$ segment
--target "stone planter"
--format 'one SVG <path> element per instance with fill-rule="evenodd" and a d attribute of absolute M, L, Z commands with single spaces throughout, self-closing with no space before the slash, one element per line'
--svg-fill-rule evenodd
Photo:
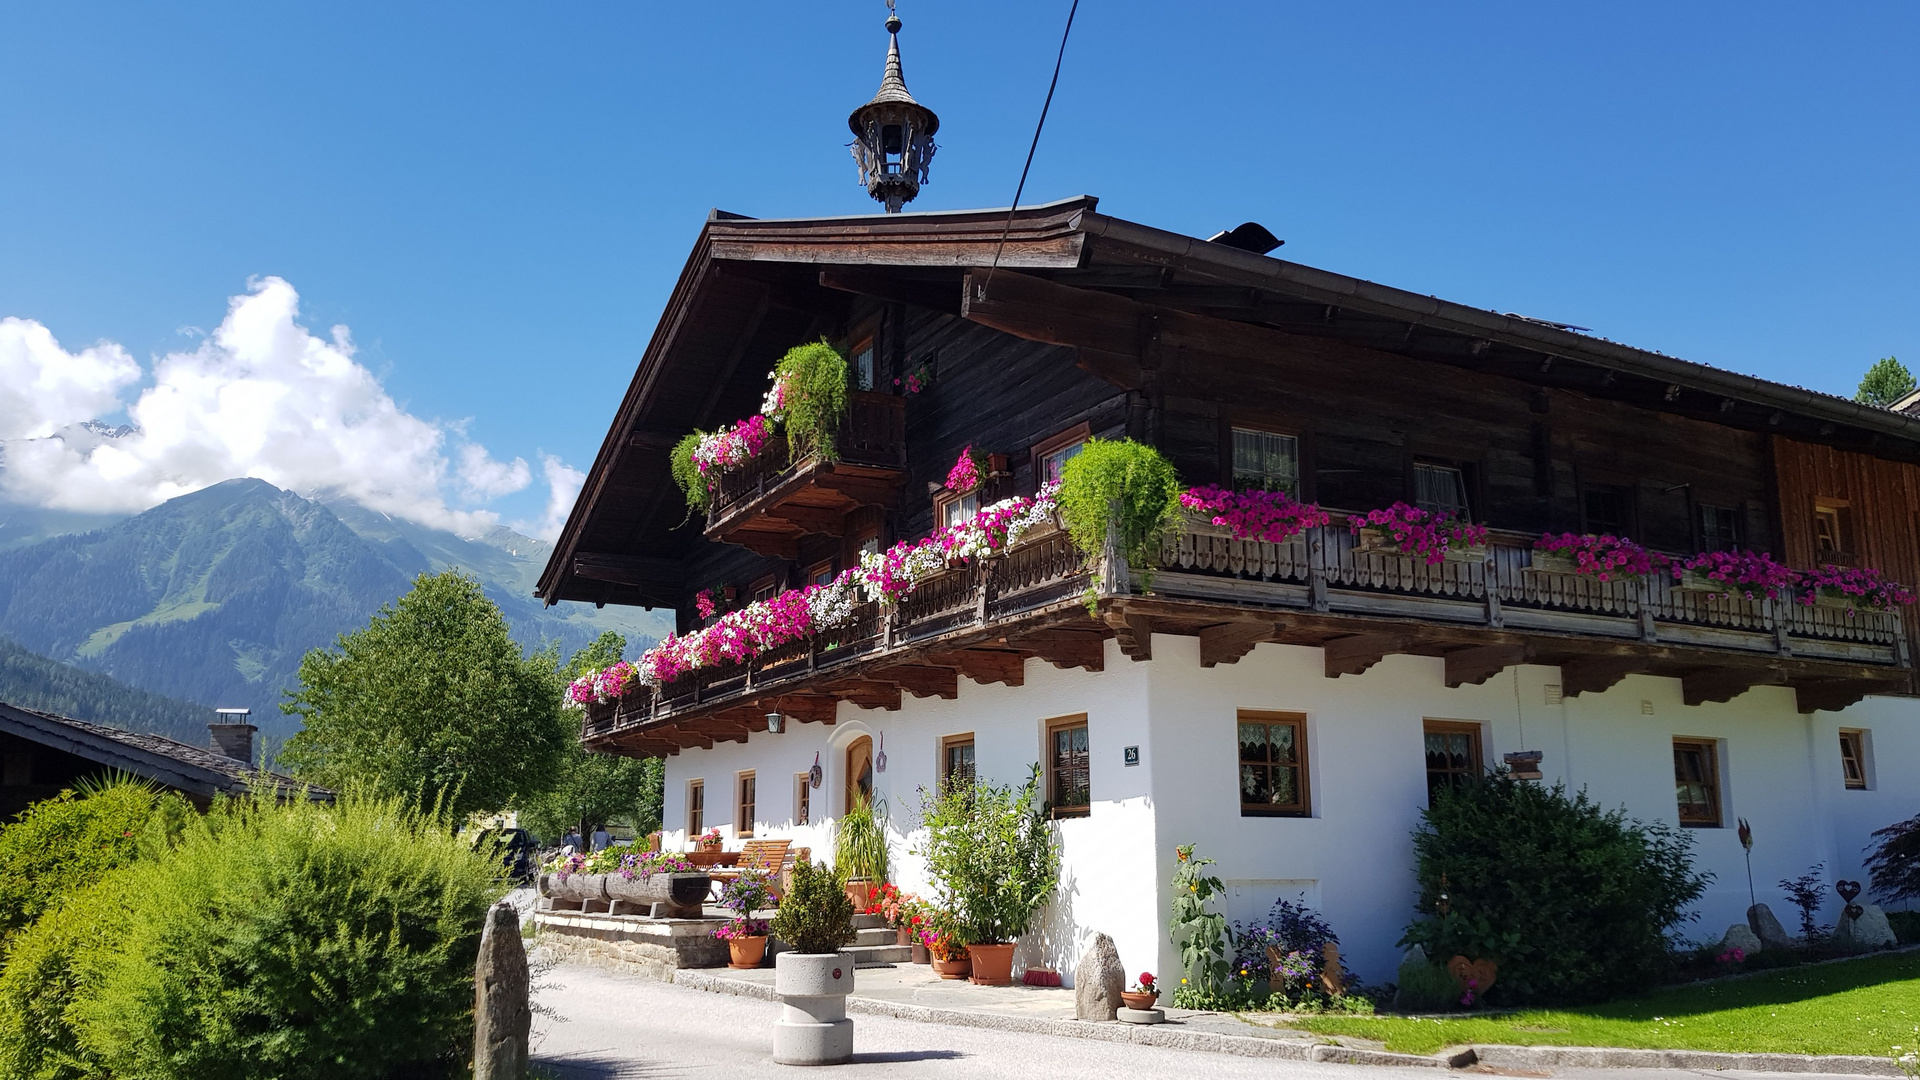
<path fill-rule="evenodd" d="M 963 980 L 968 978 L 971 972 L 971 959 L 967 956 L 963 955 L 956 958 L 948 959 L 934 958 L 931 962 L 932 970 L 944 980 Z"/>
<path fill-rule="evenodd" d="M 1012 970 L 1014 944 L 976 944 L 968 946 L 972 967 L 971 982 L 977 985 L 990 986 L 1008 986 L 1013 984 Z"/>
<path fill-rule="evenodd" d="M 703 913 L 702 906 L 711 886 L 711 878 L 705 874 L 683 873 L 657 874 L 629 880 L 616 873 L 605 876 L 604 889 L 607 898 L 622 905 L 616 913 L 648 914 L 664 918 L 699 918 Z"/>
<path fill-rule="evenodd" d="M 729 955 L 729 967 L 735 969 L 754 969 L 760 967 L 764 961 L 768 938 L 763 935 L 728 939 Z"/>
<path fill-rule="evenodd" d="M 830 1065 L 850 1062 L 853 1051 L 853 1025 L 846 1015 L 846 998 L 854 987 L 855 956 L 845 951 L 828 954 L 802 954 L 789 951 L 776 954 L 774 988 L 783 1005 L 774 1033 L 774 1062 L 793 1065 Z"/>

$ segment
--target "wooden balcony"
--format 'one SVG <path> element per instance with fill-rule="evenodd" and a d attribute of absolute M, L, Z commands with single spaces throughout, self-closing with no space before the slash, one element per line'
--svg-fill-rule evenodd
<path fill-rule="evenodd" d="M 884 393 L 856 392 L 850 395 L 848 413 L 837 440 L 839 460 L 831 463 L 812 456 L 791 462 L 785 441 L 779 438 L 744 468 L 724 474 L 710 504 L 704 532 L 709 539 L 737 544 L 764 555 L 796 559 L 799 539 L 807 535 L 844 536 L 847 513 L 864 506 L 892 506 L 906 477 L 904 398 Z"/>
<path fill-rule="evenodd" d="M 1098 618 L 1088 618 L 1084 594 L 1097 577 L 1060 532 L 1050 530 L 1001 557 L 958 568 L 925 582 L 892 613 L 867 604 L 850 626 L 744 664 L 699 671 L 652 694 L 589 709 L 584 736 L 590 748 L 648 754 L 744 738 L 776 710 L 797 721 L 833 723 L 836 701 L 897 710 L 903 694 L 952 698 L 960 677 L 1019 686 L 1031 656 L 1065 667 L 1101 671 L 1108 637 L 1133 659 L 1150 659 L 1154 633 L 1197 636 L 1202 666 L 1237 662 L 1262 641 L 1321 647 L 1327 677 L 1357 675 L 1390 654 L 1442 657 L 1447 686 L 1480 683 L 1515 663 L 1558 665 L 1566 695 L 1602 691 L 1634 673 L 1678 676 L 1688 704 L 1729 700 L 1755 685 L 1790 686 L 1804 710 L 1842 708 L 1869 693 L 1907 691 L 1912 673 L 1901 613 L 1828 609 L 1767 600 L 1720 600 L 1673 588 L 1668 580 L 1600 582 L 1589 576 L 1532 569 L 1531 538 L 1504 537 L 1483 560 L 1428 563 L 1395 554 L 1358 550 L 1342 525 L 1316 529 L 1283 544 L 1234 539 L 1204 525 L 1171 536 L 1147 582 L 1111 554 L 1100 562 Z"/>

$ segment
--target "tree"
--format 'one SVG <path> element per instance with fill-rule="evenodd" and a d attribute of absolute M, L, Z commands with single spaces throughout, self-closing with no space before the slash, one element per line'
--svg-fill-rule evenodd
<path fill-rule="evenodd" d="M 1894 357 L 1890 356 L 1877 361 L 1869 370 L 1860 383 L 1855 397 L 1858 402 L 1889 408 L 1916 389 L 1916 380 L 1910 371 Z"/>
<path fill-rule="evenodd" d="M 335 648 L 308 651 L 299 668 L 300 686 L 281 707 L 284 712 L 301 717 L 305 727 L 288 741 L 281 759 L 299 777 L 325 786 L 399 798 L 429 808 L 437 801 L 455 822 L 475 813 L 495 811 L 550 787 L 567 741 L 561 714 L 562 685 L 552 653 L 525 655 L 510 636 L 503 616 L 472 578 L 452 571 L 417 578 L 411 591 L 379 610 L 365 629 L 339 637 Z"/>
<path fill-rule="evenodd" d="M 579 742 L 578 714 L 569 709 L 562 712 L 567 745 L 550 788 L 519 803 L 521 824 L 545 840 L 556 840 L 572 827 L 586 831 L 592 824 L 626 818 L 642 833 L 658 828 L 661 817 L 664 770 L 660 758 L 641 759 L 587 751 Z M 621 659 L 626 647 L 624 636 L 609 630 L 573 656 L 562 670 L 562 678 L 569 680 L 610 665 Z"/>

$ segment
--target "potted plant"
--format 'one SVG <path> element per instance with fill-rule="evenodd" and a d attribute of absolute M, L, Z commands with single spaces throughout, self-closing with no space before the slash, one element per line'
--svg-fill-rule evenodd
<path fill-rule="evenodd" d="M 855 956 L 844 948 L 854 940 L 853 907 L 836 875 L 824 866 L 802 861 L 794 867 L 792 887 L 781 903 L 770 928 L 790 948 L 775 955 L 775 991 L 785 1007 L 775 1029 L 774 1060 L 783 1064 L 810 1065 L 842 1064 L 851 1060 L 853 1045 L 852 1021 L 845 1016 L 846 997 L 854 987 Z"/>
<path fill-rule="evenodd" d="M 966 980 L 972 972 L 966 930 L 951 910 L 939 909 L 930 913 L 927 928 L 922 931 L 922 938 L 928 950 L 932 968 L 943 980 Z"/>
<path fill-rule="evenodd" d="M 754 912 L 776 906 L 769 877 L 764 871 L 749 869 L 723 884 L 720 897 L 721 906 L 732 912 L 734 916 L 713 932 L 714 936 L 728 943 L 731 969 L 747 969 L 760 967 L 765 955 L 769 925 L 765 920 L 754 918 Z"/>
<path fill-rule="evenodd" d="M 911 923 L 919 899 L 912 894 L 903 892 L 891 883 L 885 883 L 872 892 L 864 914 L 880 916 L 896 933 L 896 944 L 902 946 L 911 945 Z"/>
<path fill-rule="evenodd" d="M 1028 929 L 1037 911 L 1052 897 L 1058 882 L 1059 852 L 1051 826 L 1044 815 L 1039 795 L 1040 771 L 1036 763 L 1025 785 L 1017 789 L 976 779 L 942 785 L 937 791 L 922 789 L 924 838 L 919 849 L 939 890 L 941 907 L 954 915 L 972 966 L 972 981 L 981 985 L 1011 985 L 1013 945 Z"/>
<path fill-rule="evenodd" d="M 870 904 L 873 889 L 885 881 L 888 868 L 888 847 L 883 824 L 884 807 L 869 795 L 858 799 L 840 819 L 835 828 L 835 867 L 842 880 L 849 900 L 856 911 L 864 912 Z"/>
<path fill-rule="evenodd" d="M 717 826 L 709 829 L 698 838 L 699 849 L 704 852 L 718 852 L 722 850 L 723 844 L 722 836 Z"/>
<path fill-rule="evenodd" d="M 1129 990 L 1122 992 L 1121 996 L 1126 1008 L 1138 1011 L 1145 1011 L 1153 1008 L 1160 993 L 1154 975 L 1150 972 L 1142 972 L 1136 984 Z"/>
<path fill-rule="evenodd" d="M 1480 562 L 1487 558 L 1489 535 L 1487 527 L 1473 524 L 1449 513 L 1436 513 L 1397 501 L 1391 507 L 1349 517 L 1348 525 L 1355 538 L 1355 551 L 1372 551 L 1421 558 L 1429 566 L 1449 561 Z"/>

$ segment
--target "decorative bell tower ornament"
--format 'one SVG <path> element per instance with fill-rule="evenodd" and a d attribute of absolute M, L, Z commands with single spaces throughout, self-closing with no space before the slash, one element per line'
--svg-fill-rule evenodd
<path fill-rule="evenodd" d="M 882 84 L 873 99 L 850 114 L 849 126 L 856 139 L 849 145 L 859 169 L 860 181 L 874 199 L 883 203 L 888 213 L 898 213 L 928 181 L 929 166 L 936 149 L 932 138 L 940 124 L 935 113 L 913 99 L 904 82 L 897 35 L 902 23 L 893 9 L 895 0 L 888 0 L 889 14 L 885 24 L 891 37 Z"/>

